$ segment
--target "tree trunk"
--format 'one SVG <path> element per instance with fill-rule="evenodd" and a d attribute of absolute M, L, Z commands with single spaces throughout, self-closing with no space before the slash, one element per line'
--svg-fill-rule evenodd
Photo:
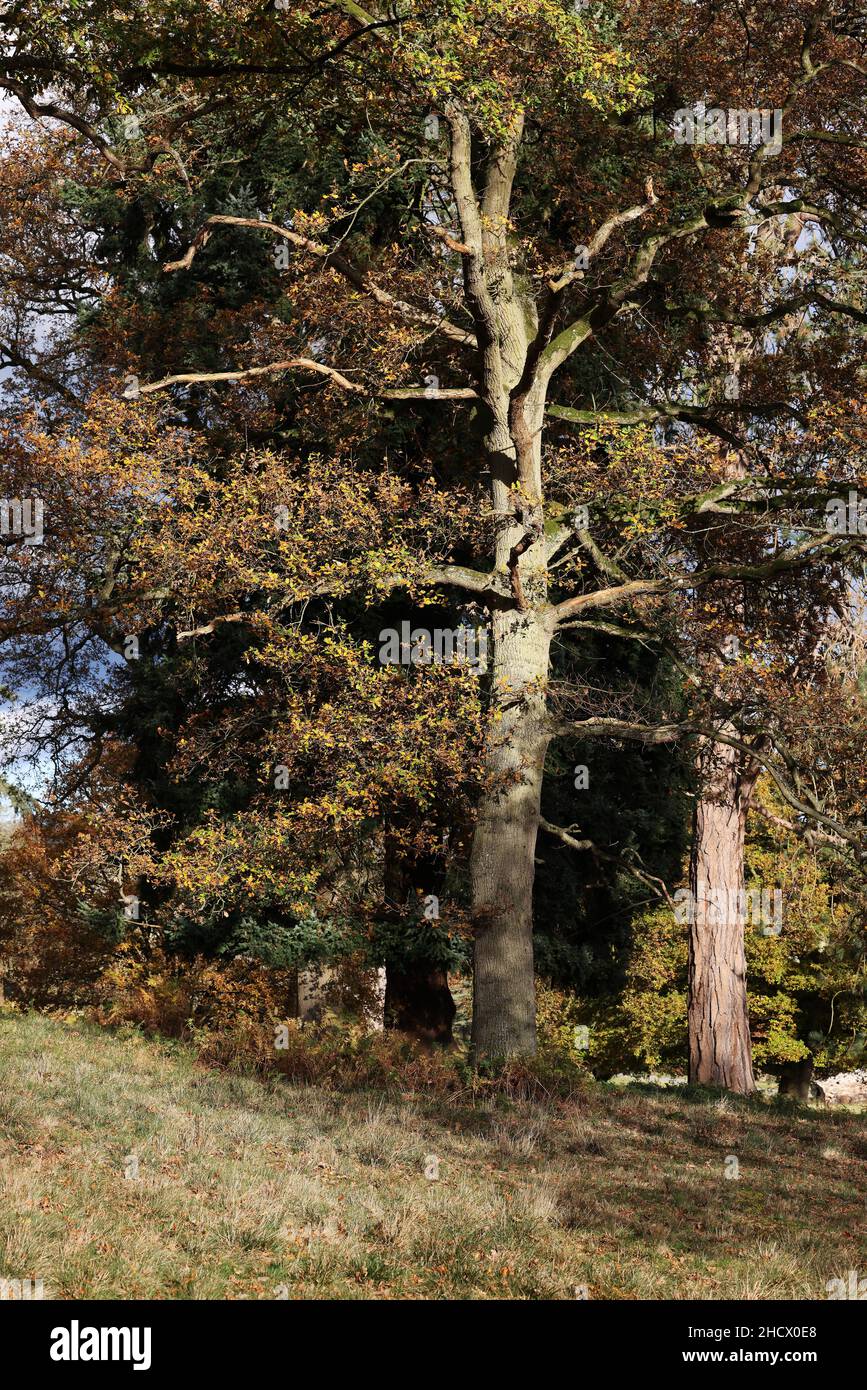
<path fill-rule="evenodd" d="M 385 1031 L 385 1008 L 387 988 L 387 975 L 385 966 L 379 966 L 373 968 L 368 974 L 370 997 L 363 1010 L 363 1020 L 370 1031 Z"/>
<path fill-rule="evenodd" d="M 779 1095 L 792 1097 L 800 1101 L 807 1102 L 810 1098 L 811 1088 L 814 1066 L 814 1061 L 812 1055 L 798 1061 L 783 1063 L 781 1067 L 778 1091 Z"/>
<path fill-rule="evenodd" d="M 417 917 L 419 894 L 439 893 L 441 876 L 432 857 L 416 855 L 410 862 L 391 821 L 385 832 L 383 882 L 386 919 L 398 922 L 407 934 L 406 951 L 398 960 L 386 959 L 385 1028 L 402 1031 L 425 1043 L 449 1046 L 453 1041 L 452 1024 L 457 1010 L 448 985 L 448 975 L 439 958 L 429 957 L 412 938 L 413 932 L 424 927 Z"/>
<path fill-rule="evenodd" d="M 474 1008 L 472 1041 L 475 1058 L 533 1054 L 536 1046 L 532 932 L 532 898 L 543 767 L 548 740 L 545 703 L 551 636 L 547 606 L 547 562 L 541 474 L 541 452 L 547 379 L 529 353 L 540 326 L 533 288 L 513 275 L 510 202 L 525 117 L 518 111 L 486 162 L 483 193 L 479 199 L 474 188 L 471 125 L 459 101 L 445 106 L 451 134 L 451 185 L 467 251 L 462 258 L 465 294 L 474 317 L 480 353 L 479 391 L 485 460 L 490 480 L 492 513 L 496 518 L 495 573 L 509 579 L 513 604 L 493 606 L 490 670 L 490 719 L 485 760 L 486 782 L 477 816 L 470 866 L 474 936 Z"/>
<path fill-rule="evenodd" d="M 744 888 L 744 850 L 745 822 L 755 775 L 742 776 L 737 749 L 707 742 L 700 753 L 701 790 L 696 805 L 690 875 L 689 986 L 688 1021 L 689 1047 L 689 1079 L 693 1083 L 717 1086 L 748 1095 L 755 1090 L 748 1014 L 744 936 L 745 901 Z"/>
<path fill-rule="evenodd" d="M 333 988 L 337 970 L 332 966 L 319 964 L 298 969 L 296 979 L 297 1017 L 303 1022 L 316 1023 L 321 1021 L 327 1007 L 328 991 Z"/>
<path fill-rule="evenodd" d="M 487 787 L 478 812 L 471 858 L 471 882 L 475 933 L 472 1044 L 476 1058 L 534 1054 L 536 1047 L 532 899 L 543 768 L 549 735 L 546 725 L 544 687 L 548 669 L 550 633 L 532 614 L 511 612 L 494 614 L 492 682 L 494 712 L 486 761 Z"/>
<path fill-rule="evenodd" d="M 456 1007 L 449 988 L 447 971 L 438 966 L 413 963 L 404 970 L 388 965 L 385 1004 L 386 1026 L 406 1033 L 424 1043 L 448 1046 L 453 1042 L 452 1027 Z"/>

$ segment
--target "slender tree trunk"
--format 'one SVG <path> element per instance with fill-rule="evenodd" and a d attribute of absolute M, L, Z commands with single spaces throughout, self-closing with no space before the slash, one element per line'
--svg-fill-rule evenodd
<path fill-rule="evenodd" d="M 486 766 L 489 785 L 479 809 L 471 858 L 471 877 L 475 939 L 472 1043 L 476 1057 L 499 1057 L 536 1052 L 532 903 L 543 766 L 549 737 L 546 725 L 544 687 L 549 661 L 550 632 L 530 614 L 509 613 L 495 615 L 492 681 L 496 696 Z"/>
<path fill-rule="evenodd" d="M 690 873 L 691 906 L 689 940 L 689 1001 L 688 1005 L 689 1073 L 690 1082 L 722 1087 L 744 1095 L 755 1091 L 748 1012 L 744 928 L 745 923 L 744 856 L 745 823 L 755 774 L 743 775 L 737 749 L 707 742 L 700 753 L 701 788 L 696 806 Z"/>
<path fill-rule="evenodd" d="M 302 1022 L 315 1023 L 321 1021 L 328 1005 L 328 992 L 333 990 L 337 972 L 333 966 L 319 964 L 315 966 L 302 967 L 298 969 L 296 979 L 297 1016 Z"/>
<path fill-rule="evenodd" d="M 388 965 L 385 1004 L 386 1027 L 407 1033 L 421 1042 L 448 1047 L 453 1041 L 452 1026 L 456 1008 L 449 986 L 447 972 L 442 967 L 421 963 L 413 963 L 407 970 Z"/>
<path fill-rule="evenodd" d="M 780 1096 L 789 1096 L 804 1102 L 809 1101 L 814 1067 L 814 1061 L 812 1055 L 798 1061 L 782 1063 L 778 1088 Z"/>
<path fill-rule="evenodd" d="M 449 988 L 447 971 L 438 962 L 408 951 L 407 958 L 399 963 L 388 960 L 386 968 L 385 1027 L 404 1032 L 425 1043 L 448 1046 L 453 1042 L 452 1023 L 457 1010 Z M 387 831 L 385 839 L 384 892 L 387 912 L 413 932 L 413 924 L 409 914 L 409 904 L 416 901 L 419 887 L 425 892 L 436 887 L 432 864 L 428 862 L 410 864 L 393 834 Z"/>

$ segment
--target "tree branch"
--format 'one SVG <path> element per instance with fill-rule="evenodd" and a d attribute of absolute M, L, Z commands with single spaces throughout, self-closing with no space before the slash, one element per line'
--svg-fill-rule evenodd
<path fill-rule="evenodd" d="M 125 181 L 127 171 L 107 142 L 89 122 L 75 113 L 64 109 L 53 102 L 37 102 L 21 83 L 7 77 L 0 77 L 0 88 L 8 91 L 15 96 L 28 115 L 34 120 L 46 117 L 57 120 L 82 134 L 96 147 L 103 158 L 119 175 Z"/>
<path fill-rule="evenodd" d="M 394 388 L 384 391 L 372 392 L 364 385 L 350 380 L 337 369 L 311 359 L 299 357 L 232 371 L 179 373 L 139 386 L 139 395 L 149 395 L 175 384 L 192 384 L 240 381 L 295 369 L 311 371 L 325 377 L 352 394 L 391 400 L 473 400 L 478 398 L 474 388 L 450 388 L 416 387 Z"/>
<path fill-rule="evenodd" d="M 359 292 L 372 298 L 376 303 L 397 313 L 404 319 L 435 330 L 453 341 L 472 348 L 477 346 L 475 336 L 446 319 L 430 313 L 395 297 L 375 284 L 367 272 L 362 270 L 341 252 L 275 223 L 266 220 L 213 213 L 206 221 L 180 259 L 165 263 L 163 269 L 169 273 L 190 267 L 196 255 L 209 241 L 212 227 L 225 225 L 244 227 L 268 232 L 289 242 L 296 247 L 322 260 L 323 265 L 334 269 Z"/>
<path fill-rule="evenodd" d="M 841 549 L 867 549 L 867 542 L 856 537 L 843 537 L 835 535 L 821 535 L 807 540 L 763 564 L 749 565 L 715 563 L 692 573 L 658 579 L 634 579 L 620 585 L 573 597 L 553 607 L 554 623 L 586 611 L 615 606 L 639 597 L 662 595 L 695 588 L 715 580 L 744 579 L 761 581 L 809 563 L 824 552 L 835 552 Z"/>
<path fill-rule="evenodd" d="M 615 230 L 642 216 L 652 209 L 659 201 L 653 190 L 653 180 L 649 179 L 647 185 L 648 198 L 645 203 L 633 206 L 612 216 L 597 229 L 587 247 L 586 258 L 588 265 L 592 262 L 603 248 Z M 559 294 L 574 280 L 583 278 L 584 270 L 573 264 L 564 271 L 557 280 L 548 282 L 549 288 L 553 294 Z"/>
<path fill-rule="evenodd" d="M 579 851 L 588 851 L 597 859 L 603 860 L 632 875 L 648 888 L 658 897 L 665 900 L 674 908 L 674 903 L 663 880 L 630 862 L 624 855 L 618 856 L 602 850 L 591 840 L 578 840 L 570 833 L 575 827 L 564 829 L 540 817 L 539 824 L 541 829 L 558 838 L 569 847 Z"/>

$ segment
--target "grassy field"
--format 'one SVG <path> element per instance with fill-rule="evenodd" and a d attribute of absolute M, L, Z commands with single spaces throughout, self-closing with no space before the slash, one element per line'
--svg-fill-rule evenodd
<path fill-rule="evenodd" d="M 8 1011 L 0 1015 L 0 1278 L 44 1278 L 46 1297 L 250 1299 L 291 1298 L 572 1298 L 737 1299 L 825 1298 L 826 1281 L 867 1266 L 865 1254 L 865 1116 L 669 1090 L 595 1086 L 583 1099 L 566 1104 L 447 1103 L 369 1094 L 347 1095 L 207 1070 L 184 1047 Z"/>

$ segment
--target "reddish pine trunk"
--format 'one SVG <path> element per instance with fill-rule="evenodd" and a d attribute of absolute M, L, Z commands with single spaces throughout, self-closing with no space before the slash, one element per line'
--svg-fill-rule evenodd
<path fill-rule="evenodd" d="M 738 751 L 725 745 L 706 744 L 700 758 L 701 790 L 696 806 L 690 874 L 692 905 L 689 939 L 689 1081 L 723 1088 L 747 1095 L 755 1090 L 748 1014 L 744 927 L 744 851 L 745 823 L 754 777 L 742 775 Z"/>

